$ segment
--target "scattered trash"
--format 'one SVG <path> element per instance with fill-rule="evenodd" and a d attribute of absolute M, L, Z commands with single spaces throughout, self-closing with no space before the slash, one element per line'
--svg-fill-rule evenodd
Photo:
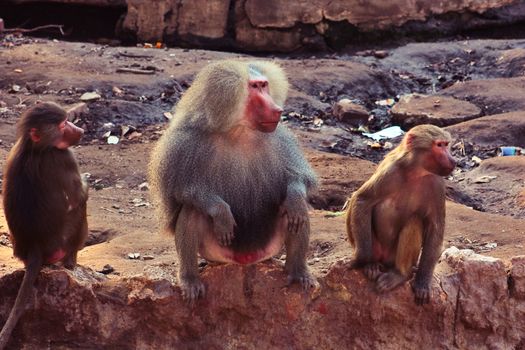
<path fill-rule="evenodd" d="M 388 99 L 376 101 L 375 104 L 381 106 L 388 106 L 390 107 L 394 105 L 395 103 L 395 99 L 391 98 L 388 98 Z"/>
<path fill-rule="evenodd" d="M 488 183 L 497 178 L 497 176 L 484 175 L 477 178 L 472 182 L 476 183 Z"/>
<path fill-rule="evenodd" d="M 148 189 L 150 188 L 148 182 L 144 182 L 142 183 L 138 186 L 139 190 L 144 191 L 150 190 Z"/>
<path fill-rule="evenodd" d="M 449 241 L 451 244 L 456 246 L 460 249 L 470 249 L 478 253 L 485 252 L 495 249 L 499 246 L 496 242 L 489 242 L 487 243 L 476 239 L 472 240 L 466 237 L 459 237 L 455 240 Z M 480 233 L 483 235 L 485 233 Z"/>
<path fill-rule="evenodd" d="M 465 144 L 466 143 L 462 140 L 461 140 L 455 144 L 450 148 L 454 149 L 458 149 L 461 155 L 464 156 L 466 155 Z"/>
<path fill-rule="evenodd" d="M 107 143 L 110 144 L 118 144 L 119 142 L 119 138 L 116 136 L 112 135 L 107 138 Z"/>
<path fill-rule="evenodd" d="M 140 259 L 141 256 L 140 253 L 130 253 L 127 255 L 128 259 L 130 259 L 135 260 Z"/>
<path fill-rule="evenodd" d="M 389 55 L 388 51 L 384 50 L 363 50 L 365 51 L 360 51 L 356 53 L 356 55 L 361 56 L 372 56 L 376 58 L 381 59 L 385 58 Z"/>
<path fill-rule="evenodd" d="M 325 214 L 324 215 L 325 218 L 332 218 L 339 217 L 345 215 L 346 211 L 338 211 L 336 212 L 329 212 Z"/>
<path fill-rule="evenodd" d="M 21 88 L 21 86 L 14 84 L 16 85 L 12 85 L 10 91 L 8 92 L 16 92 L 14 93 L 20 92 Z"/>
<path fill-rule="evenodd" d="M 482 161 L 482 159 L 476 156 L 474 156 L 470 159 L 477 165 L 479 165 Z"/>
<path fill-rule="evenodd" d="M 134 207 L 149 207 L 150 205 L 150 203 L 140 198 L 135 198 L 131 201 L 134 205 Z"/>
<path fill-rule="evenodd" d="M 115 86 L 112 89 L 113 94 L 117 97 L 122 97 L 124 95 L 124 91 L 119 88 Z"/>
<path fill-rule="evenodd" d="M 128 140 L 133 140 L 138 138 L 142 136 L 142 133 L 136 132 L 138 131 L 134 131 L 130 133 L 128 137 Z"/>
<path fill-rule="evenodd" d="M 380 59 L 386 58 L 389 55 L 387 51 L 383 50 L 373 51 L 373 56 Z"/>
<path fill-rule="evenodd" d="M 364 125 L 360 125 L 357 129 L 356 131 L 358 132 L 365 133 L 369 133 L 370 131 L 368 126 Z"/>
<path fill-rule="evenodd" d="M 85 102 L 89 102 L 97 100 L 101 98 L 101 95 L 97 94 L 99 93 L 91 92 L 85 92 L 80 98 L 81 101 Z"/>
<path fill-rule="evenodd" d="M 96 190 L 100 190 L 104 188 L 104 184 L 102 183 L 102 179 L 95 179 L 94 182 L 93 188 Z"/>
<path fill-rule="evenodd" d="M 483 248 L 490 249 L 488 250 L 494 249 L 499 245 L 495 242 L 491 242 L 493 243 L 488 243 L 483 246 Z"/>
<path fill-rule="evenodd" d="M 98 272 L 106 275 L 111 273 L 115 271 L 115 270 L 111 265 L 107 264 L 102 268 L 102 270 L 96 272 Z"/>
<path fill-rule="evenodd" d="M 118 52 L 115 56 L 119 56 L 137 59 L 143 58 L 144 59 L 151 59 L 155 56 L 150 55 L 142 54 L 131 53 L 126 51 L 120 51 L 122 52 Z"/>
<path fill-rule="evenodd" d="M 117 68 L 116 72 L 119 73 L 126 73 L 141 74 L 150 75 L 155 74 L 156 69 L 139 69 L 131 68 L 119 67 L 121 68 Z"/>
<path fill-rule="evenodd" d="M 371 143 L 366 143 L 373 149 L 379 149 L 383 148 L 383 145 L 381 143 L 377 142 L 369 142 Z"/>
<path fill-rule="evenodd" d="M 388 150 L 392 149 L 395 146 L 390 142 L 385 142 L 383 145 L 383 149 Z"/>
<path fill-rule="evenodd" d="M 389 139 L 397 137 L 404 134 L 404 131 L 398 126 L 392 126 L 375 133 L 363 133 L 363 135 L 377 141 L 384 139 Z"/>
<path fill-rule="evenodd" d="M 313 126 L 319 128 L 324 124 L 324 122 L 321 118 L 315 117 L 313 121 Z"/>
<path fill-rule="evenodd" d="M 2 245 L 8 247 L 12 247 L 12 245 L 9 239 L 9 238 L 8 234 L 3 233 L 1 234 L 0 235 L 0 245 Z"/>
<path fill-rule="evenodd" d="M 118 180 L 115 184 L 115 188 L 119 189 L 123 189 L 123 188 L 127 187 L 127 186 L 126 182 L 122 180 Z"/>
<path fill-rule="evenodd" d="M 163 113 L 164 117 L 169 120 L 172 120 L 173 116 L 174 115 L 170 112 L 167 112 Z"/>
<path fill-rule="evenodd" d="M 136 130 L 135 127 L 128 125 L 124 125 L 126 126 L 121 126 L 121 136 L 123 137 L 127 135 L 127 134 Z"/>
<path fill-rule="evenodd" d="M 295 111 L 291 111 L 293 112 L 289 112 L 286 116 L 284 113 L 281 117 L 281 119 L 282 121 L 287 120 L 291 118 L 297 119 L 306 123 L 306 124 L 311 123 L 312 123 L 311 117 L 300 113 Z"/>
<path fill-rule="evenodd" d="M 498 152 L 497 151 L 498 156 L 511 156 L 518 155 L 522 154 L 522 150 L 520 147 L 516 147 L 510 146 L 512 147 L 499 147 Z"/>
<path fill-rule="evenodd" d="M 145 255 L 144 257 L 143 255 L 143 260 L 153 260 L 154 258 L 154 256 L 150 255 Z"/>
<path fill-rule="evenodd" d="M 14 72 L 17 73 L 21 73 L 24 71 L 21 69 L 14 69 Z"/>

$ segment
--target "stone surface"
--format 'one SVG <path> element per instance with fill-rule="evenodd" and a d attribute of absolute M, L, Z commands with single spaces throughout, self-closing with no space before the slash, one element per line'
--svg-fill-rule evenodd
<path fill-rule="evenodd" d="M 26 349 L 131 348 L 191 348 L 350 349 L 520 349 L 523 337 L 523 300 L 512 297 L 496 304 L 507 317 L 501 320 L 490 314 L 489 330 L 463 326 L 463 307 L 456 302 L 460 290 L 495 288 L 502 291 L 500 272 L 496 274 L 497 284 L 481 284 L 463 288 L 460 283 L 463 277 L 445 261 L 437 267 L 433 288 L 435 298 L 432 304 L 421 308 L 414 306 L 409 285 L 379 297 L 359 272 L 349 271 L 345 262 L 334 263 L 351 256 L 344 228 L 344 217 L 318 210 L 311 211 L 312 233 L 308 254 L 309 265 L 321 282 L 321 293 L 312 303 L 296 289 L 288 289 L 280 265 L 258 265 L 255 270 L 219 266 L 204 269 L 205 281 L 213 292 L 193 311 L 181 303 L 176 281 L 177 257 L 172 238 L 157 234 L 157 218 L 154 207 L 135 207 L 135 199 L 148 200 L 148 193 L 137 189 L 145 179 L 147 161 L 156 139 L 167 123 L 163 115 L 181 95 L 177 92 L 165 100 L 169 93 L 186 90 L 195 72 L 210 61 L 243 54 L 172 49 L 162 50 L 102 46 L 86 43 L 58 42 L 40 39 L 36 43 L 5 49 L 0 56 L 4 85 L 0 90 L 1 128 L 0 160 L 4 159 L 16 136 L 15 125 L 21 111 L 20 99 L 31 98 L 23 103 L 30 105 L 42 97 L 68 104 L 76 101 L 84 91 L 98 91 L 105 98 L 90 104 L 90 115 L 81 119 L 93 133 L 80 147 L 75 147 L 82 170 L 91 173 L 92 187 L 88 220 L 92 229 L 117 229 L 119 234 L 109 242 L 87 247 L 80 252 L 80 264 L 108 273 L 110 279 L 92 283 L 82 277 L 58 278 L 42 274 L 37 288 L 40 292 L 15 334 L 19 342 L 10 348 L 18 348 L 24 341 Z M 399 92 L 416 91 L 404 85 L 394 85 L 388 76 L 394 71 L 410 74 L 412 80 L 437 75 L 431 72 L 410 71 L 412 66 L 425 67 L 440 61 L 446 68 L 452 56 L 448 48 L 460 44 L 445 42 L 434 45 L 430 54 L 422 43 L 418 57 L 427 61 L 399 60 L 396 54 L 379 61 L 369 57 L 380 66 L 349 64 L 340 56 L 328 59 L 282 56 L 278 61 L 290 76 L 291 88 L 312 99 L 331 102 L 343 97 L 360 99 L 371 109 L 377 100 L 396 96 Z M 511 257 L 523 254 L 525 221 L 511 218 L 516 208 L 494 195 L 523 184 L 523 171 L 507 172 L 503 166 L 500 176 L 490 183 L 472 186 L 479 196 L 490 203 L 490 214 L 447 202 L 446 247 L 454 241 L 478 250 L 480 245 L 498 242 L 490 254 L 499 257 L 507 264 Z M 322 178 L 321 191 L 326 201 L 349 194 L 369 176 L 374 164 L 341 155 L 320 154 L 312 148 L 330 150 L 327 146 L 337 141 L 347 153 L 363 150 L 368 153 L 364 158 L 378 161 L 384 154 L 362 147 L 363 138 L 327 123 L 316 132 L 303 130 L 297 119 L 284 122 L 301 136 L 301 143 Z M 0 243 L 0 323 L 4 321 L 23 273 L 11 274 L 22 264 L 11 257 L 13 249 Z M 134 125 L 144 135 L 140 140 L 107 146 L 96 132 L 106 122 L 114 122 L 119 136 L 122 125 Z M 512 40 L 468 41 L 468 48 L 477 50 L 479 57 L 486 57 L 500 48 L 524 43 Z M 8 93 L 6 89 L 15 84 L 42 82 L 52 82 L 49 93 L 44 96 Z M 116 67 L 137 63 L 154 65 L 163 71 L 147 77 L 115 73 Z M 316 115 L 297 100 L 284 106 L 304 115 Z M 481 61 L 476 74 L 493 73 L 492 64 Z M 129 252 L 155 256 L 153 260 L 127 259 Z M 123 57 L 119 52 L 151 56 L 152 60 Z M 8 230 L 0 212 L 0 235 Z M 111 93 L 115 85 L 125 93 L 121 98 Z M 397 66 L 380 67 L 389 59 L 397 60 Z M 247 296 L 239 293 L 238 281 L 242 281 Z M 56 286 L 68 282 L 72 290 Z M 266 283 L 265 289 L 249 287 Z M 507 339 L 501 324 L 510 332 Z M 339 302 L 334 304 L 331 295 L 337 296 Z"/>
<path fill-rule="evenodd" d="M 480 255 L 468 250 L 460 250 L 453 247 L 446 250 L 443 255 L 447 263 L 456 270 L 459 284 L 456 297 L 457 317 L 455 325 L 454 344 L 460 348 L 473 348 L 478 347 L 492 349 L 510 349 L 521 343 L 523 336 L 519 330 L 520 326 L 511 326 L 507 324 L 509 319 L 519 320 L 525 316 L 525 309 L 521 303 L 510 297 L 508 287 L 508 276 L 504 262 L 500 259 Z"/>
<path fill-rule="evenodd" d="M 317 191 L 311 196 L 310 201 L 315 208 L 329 208 L 335 211 L 341 210 L 349 196 L 363 184 L 375 171 L 376 165 L 369 161 L 351 157 L 347 157 L 337 154 L 321 153 L 313 156 L 309 159 L 318 178 L 321 185 Z M 334 172 L 328 170 L 328 165 L 336 163 L 342 165 Z M 358 172 L 360 176 L 356 180 L 356 174 L 353 172 Z"/>
<path fill-rule="evenodd" d="M 409 94 L 401 97 L 399 101 L 391 109 L 392 118 L 393 122 L 407 128 L 422 124 L 433 124 L 439 126 L 446 126 L 476 118 L 481 114 L 481 109 L 469 102 L 449 97 L 433 95 L 429 96 L 418 94 Z"/>
<path fill-rule="evenodd" d="M 498 204 L 503 205 L 501 211 L 510 216 L 518 216 L 525 212 L 525 207 L 521 205 L 519 195 L 523 188 L 523 182 L 525 171 L 525 156 L 506 156 L 502 157 L 494 157 L 483 160 L 479 166 L 467 174 L 465 174 L 464 180 L 458 184 L 463 193 L 473 196 L 483 194 L 487 195 L 487 200 L 483 205 L 482 209 Z"/>
<path fill-rule="evenodd" d="M 372 286 L 359 271 L 349 269 L 349 261 L 340 261 L 334 264 L 325 276 L 320 278 L 320 288 L 303 293 L 298 286 L 287 287 L 281 263 L 267 262 L 252 266 L 224 265 L 208 267 L 201 274 L 208 288 L 208 296 L 192 308 L 182 301 L 179 287 L 165 280 L 150 280 L 144 277 L 110 279 L 80 266 L 73 271 L 45 268 L 37 280 L 35 302 L 25 313 L 14 332 L 8 349 L 52 347 L 71 348 L 89 347 L 126 348 L 185 348 L 305 349 L 318 348 L 387 349 L 448 348 L 512 349 L 517 347 L 525 336 L 522 322 L 525 315 L 525 301 L 509 295 L 505 265 L 502 260 L 478 255 L 468 250 L 449 248 L 444 254 L 432 287 L 433 297 L 429 305 L 416 306 L 409 283 L 384 295 L 375 294 Z M 4 320 L 13 302 L 23 273 L 17 271 L 0 278 L 0 315 Z M 517 272 L 518 263 L 523 263 L 523 257 L 515 257 L 510 274 L 515 278 L 522 278 L 522 272 Z M 406 322 L 409 318 L 418 322 Z"/>
<path fill-rule="evenodd" d="M 335 104 L 333 109 L 333 113 L 335 117 L 339 120 L 344 122 L 355 126 L 364 125 L 367 123 L 369 117 L 369 113 L 366 108 L 348 99 L 342 99 Z"/>
<path fill-rule="evenodd" d="M 525 255 L 519 256 L 511 258 L 511 263 L 510 276 L 512 281 L 510 291 L 512 296 L 518 299 L 525 300 Z"/>
<path fill-rule="evenodd" d="M 452 135 L 454 139 L 459 140 L 460 139 L 486 147 L 514 146 L 521 147 L 525 147 L 525 111 L 517 111 L 508 113 L 486 116 L 455 125 L 446 128 Z"/>
<path fill-rule="evenodd" d="M 190 40 L 192 36 L 210 39 L 217 39 L 225 37 L 226 33 L 226 28 L 228 17 L 229 5 L 230 1 L 220 0 L 194 0 L 180 2 L 178 30 L 178 34 L 184 39 Z"/>
<path fill-rule="evenodd" d="M 80 96 L 80 100 L 84 102 L 89 102 L 99 100 L 101 97 L 101 95 L 97 93 L 93 92 L 86 92 Z"/>
<path fill-rule="evenodd" d="M 474 80 L 463 82 L 459 82 L 444 90 L 440 91 L 440 95 L 451 96 L 463 100 L 467 100 L 481 108 L 483 114 L 488 115 L 499 114 L 512 111 L 525 110 L 525 99 L 523 99 L 525 92 L 525 77 L 514 77 L 512 78 L 499 78 Z"/>
<path fill-rule="evenodd" d="M 40 2 L 41 3 L 59 3 L 77 5 L 95 6 L 108 7 L 122 7 L 126 5 L 126 0 L 5 0 L 5 2 L 9 2 L 15 4 L 36 3 Z"/>
<path fill-rule="evenodd" d="M 250 21 L 250 18 L 246 15 L 242 1 L 238 1 L 235 5 L 235 40 L 238 45 L 248 51 L 292 51 L 301 47 L 301 36 L 298 30 L 292 29 L 285 31 L 281 31 L 271 28 L 271 29 L 254 27 Z"/>
<path fill-rule="evenodd" d="M 257 0 L 200 0 L 189 2 L 173 0 L 158 0 L 153 7 L 147 2 L 135 0 L 127 0 L 128 10 L 122 26 L 122 33 L 131 33 L 140 41 L 161 40 L 169 44 L 227 48 L 255 51 L 289 52 L 304 47 L 326 48 L 326 46 L 351 44 L 356 37 L 349 35 L 349 27 L 361 32 L 380 30 L 390 30 L 414 21 L 420 21 L 420 26 L 416 30 L 439 30 L 446 31 L 447 27 L 464 29 L 469 26 L 481 25 L 489 22 L 481 15 L 487 11 L 492 11 L 491 24 L 511 22 L 522 18 L 519 11 L 506 11 L 506 5 L 513 5 L 516 0 L 495 0 L 480 2 L 464 0 L 449 2 L 398 0 L 393 1 L 379 0 L 364 2 L 357 0 L 330 0 L 301 1 L 270 0 L 265 2 L 263 7 Z M 439 15 L 456 12 L 469 15 L 464 17 L 458 16 L 454 19 L 442 20 L 445 25 L 437 26 L 433 23 L 424 22 Z M 65 2 L 75 0 L 61 0 Z"/>
<path fill-rule="evenodd" d="M 172 35 L 176 33 L 178 13 L 179 9 L 175 2 L 167 1 L 157 1 L 154 7 L 149 2 L 145 2 L 141 0 L 126 0 L 128 5 L 127 13 L 123 21 L 122 26 L 117 30 L 127 33 L 132 33 L 138 40 L 149 42 L 163 40 L 165 34 Z"/>
<path fill-rule="evenodd" d="M 517 197 L 517 205 L 521 208 L 525 209 L 525 189 L 519 193 Z"/>

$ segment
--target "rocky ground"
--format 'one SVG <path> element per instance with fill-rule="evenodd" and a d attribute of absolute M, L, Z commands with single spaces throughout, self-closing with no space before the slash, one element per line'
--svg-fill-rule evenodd
<path fill-rule="evenodd" d="M 447 180 L 448 197 L 445 247 L 466 248 L 497 258 L 498 277 L 511 267 L 511 257 L 525 254 L 525 155 L 497 157 L 499 146 L 525 147 L 525 40 L 464 40 L 433 43 L 414 43 L 396 48 L 314 56 L 261 56 L 281 63 L 289 76 L 291 88 L 284 115 L 285 123 L 294 131 L 321 181 L 320 191 L 312 198 L 312 232 L 308 264 L 332 297 L 359 298 L 357 290 L 348 291 L 348 283 L 366 284 L 358 274 L 345 275 L 340 265 L 353 254 L 345 237 L 344 220 L 340 211 L 347 197 L 370 176 L 385 153 L 399 142 L 399 138 L 375 141 L 362 135 L 356 124 L 368 119 L 366 126 L 373 132 L 392 125 L 410 126 L 429 122 L 445 127 L 454 136 L 453 153 L 459 161 L 457 170 Z M 89 111 L 76 117 L 75 122 L 87 131 L 81 145 L 75 148 L 82 172 L 89 173 L 90 191 L 89 208 L 90 244 L 79 253 L 79 264 L 87 268 L 70 274 L 49 270 L 40 283 L 51 289 L 54 280 L 85 286 L 86 300 L 101 294 L 95 284 L 102 282 L 108 309 L 121 302 L 131 308 L 130 293 L 140 293 L 135 300 L 166 300 L 158 295 L 179 300 L 176 284 L 177 259 L 172 238 L 159 234 L 155 212 L 146 181 L 146 169 L 150 150 L 168 123 L 170 110 L 190 84 L 195 73 L 210 61 L 226 58 L 254 58 L 247 55 L 214 51 L 105 46 L 7 35 L 0 42 L 0 166 L 15 139 L 15 124 L 21 112 L 38 100 L 53 100 L 67 107 L 78 104 L 85 93 L 96 93 L 86 103 Z M 127 343 L 125 330 L 113 343 L 89 333 L 89 340 L 79 340 L 75 332 L 86 325 L 73 321 L 64 326 L 71 334 L 60 343 L 49 329 L 30 339 L 36 326 L 47 320 L 60 320 L 60 313 L 50 311 L 49 317 L 32 324 L 35 313 L 26 315 L 27 326 L 19 328 L 13 348 L 26 341 L 34 346 L 46 344 L 70 348 L 89 347 L 90 341 L 101 346 L 166 346 L 171 345 L 224 347 L 212 342 L 190 342 L 205 335 L 212 325 L 207 322 L 177 329 L 177 335 L 161 345 L 157 340 Z M 0 295 L 9 303 L 0 303 L 0 315 L 5 318 L 16 292 L 12 279 L 20 279 L 22 265 L 12 257 L 5 220 L 0 216 Z M 277 260 L 273 263 L 246 270 L 202 266 L 209 285 L 223 277 L 241 278 L 235 273 L 261 274 L 274 286 Z M 515 346 L 525 345 L 525 330 L 518 325 L 513 335 L 501 333 L 496 325 L 470 322 L 466 327 L 483 327 L 484 331 L 476 336 L 481 345 L 490 334 L 498 334 Z M 384 337 L 375 344 L 363 335 L 359 344 L 343 333 L 344 344 L 358 348 L 393 348 L 400 344 L 416 344 L 414 339 L 399 340 L 393 332 L 396 342 L 386 346 Z M 292 320 L 299 320 L 301 293 L 286 300 Z M 438 307 L 444 307 L 439 317 L 454 320 L 459 302 L 444 306 L 437 300 Z M 304 349 L 337 344 L 328 341 L 315 343 L 294 338 L 293 346 Z M 232 320 L 228 329 L 241 344 L 247 331 Z M 223 317 L 253 320 L 254 315 L 236 311 L 233 317 L 222 306 Z M 380 297 L 372 295 L 374 305 L 381 310 L 375 321 L 393 310 L 385 310 Z M 410 303 L 408 287 L 393 294 Z M 469 342 L 455 339 L 444 348 L 463 347 Z M 404 305 L 393 312 L 407 309 L 417 315 L 421 309 Z M 211 298 L 199 307 L 221 304 L 219 300 Z M 351 100 L 343 110 L 335 105 L 342 99 Z M 43 300 L 37 307 L 47 312 L 51 306 Z M 65 292 L 64 300 L 73 302 L 74 296 Z M 100 314 L 90 327 L 108 315 Z M 346 316 L 339 314 L 336 320 L 344 322 Z M 279 348 L 285 344 L 277 341 L 272 347 Z M 117 301 L 125 293 L 128 301 Z M 154 334 L 163 334 L 159 325 Z M 186 322 L 173 316 L 173 322 Z M 201 309 L 198 317 L 206 317 Z"/>

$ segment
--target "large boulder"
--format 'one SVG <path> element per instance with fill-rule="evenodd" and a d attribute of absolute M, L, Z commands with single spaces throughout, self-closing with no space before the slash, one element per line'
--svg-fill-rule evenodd
<path fill-rule="evenodd" d="M 350 269 L 349 261 L 338 261 L 319 279 L 320 287 L 304 293 L 298 286 L 286 286 L 286 277 L 280 262 L 272 261 L 250 266 L 226 265 L 207 267 L 202 274 L 209 291 L 193 308 L 182 300 L 179 287 L 163 279 L 153 280 L 143 277 L 109 279 L 86 268 L 78 267 L 73 271 L 45 268 L 36 281 L 36 295 L 14 331 L 8 349 L 57 347 L 64 348 L 184 348 L 309 349 L 333 349 L 337 348 L 372 349 L 471 348 L 513 349 L 521 347 L 525 332 L 522 326 L 525 315 L 525 300 L 523 296 L 523 257 L 515 257 L 510 263 L 510 272 L 503 260 L 479 255 L 452 247 L 445 252 L 432 285 L 433 297 L 428 305 L 416 306 L 409 283 L 389 293 L 378 295 L 360 271 Z M 5 321 L 24 273 L 20 270 L 0 277 L 0 318 Z"/>
<path fill-rule="evenodd" d="M 455 140 L 461 140 L 485 147 L 516 146 L 525 148 L 525 110 L 507 113 L 486 116 L 447 127 L 446 130 L 450 132 Z"/>
<path fill-rule="evenodd" d="M 440 31 L 447 32 L 485 25 L 503 24 L 519 20 L 524 18 L 523 11 L 519 11 L 520 2 L 513 0 L 470 1 L 466 0 L 447 2 L 400 0 L 376 0 L 365 2 L 358 0 L 323 0 L 305 1 L 267 0 L 262 6 L 260 1 L 252 0 L 198 0 L 194 1 L 158 0 L 153 7 L 149 2 L 135 0 L 127 0 L 128 11 L 122 24 L 122 33 L 132 33 L 140 41 L 160 40 L 169 44 L 236 49 L 254 51 L 290 52 L 305 47 L 325 48 L 329 46 L 354 43 L 359 33 L 394 30 L 401 27 L 405 32 L 416 31 Z M 65 2 L 86 3 L 93 0 L 61 0 Z M 483 15 L 490 11 L 490 21 Z M 458 16 L 441 16 L 456 12 Z"/>
<path fill-rule="evenodd" d="M 451 97 L 433 95 L 429 96 L 418 94 L 403 95 L 398 102 L 391 108 L 392 119 L 395 124 L 398 124 L 408 129 L 416 125 L 425 124 L 431 124 L 439 126 L 448 126 L 479 117 L 481 113 L 480 108 L 466 101 L 459 100 Z"/>

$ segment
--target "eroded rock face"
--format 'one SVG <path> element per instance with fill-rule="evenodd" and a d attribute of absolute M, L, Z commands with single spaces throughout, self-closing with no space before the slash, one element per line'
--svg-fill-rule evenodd
<path fill-rule="evenodd" d="M 354 42 L 355 37 L 351 32 L 367 32 L 381 30 L 389 30 L 410 24 L 405 30 L 436 30 L 447 31 L 449 27 L 464 29 L 490 23 L 481 14 L 491 10 L 490 24 L 507 23 L 524 18 L 523 11 L 513 11 L 512 8 L 521 6 L 519 1 L 511 0 L 471 1 L 467 0 L 451 1 L 376 0 L 363 2 L 359 0 L 325 0 L 305 1 L 267 0 L 262 7 L 260 1 L 252 0 L 198 0 L 189 2 L 176 0 L 157 0 L 154 7 L 148 2 L 133 0 L 127 0 L 128 10 L 121 29 L 123 33 L 134 33 L 139 41 L 149 41 L 160 40 L 169 44 L 229 48 L 253 51 L 274 51 L 288 52 L 304 47 L 326 48 L 326 46 L 343 45 Z M 461 13 L 464 16 L 449 16 L 443 19 L 437 19 L 441 14 Z"/>
<path fill-rule="evenodd" d="M 70 348 L 175 348 L 180 349 L 193 348 L 224 349 L 228 348 L 269 349 L 353 348 L 358 349 L 443 348 L 479 348 L 512 349 L 524 345 L 525 331 L 522 326 L 525 317 L 524 256 L 514 257 L 510 263 L 510 273 L 502 260 L 478 255 L 468 250 L 453 248 L 445 250 L 433 284 L 433 297 L 430 304 L 423 306 L 415 305 L 409 283 L 385 295 L 377 295 L 360 271 L 350 270 L 348 261 L 338 261 L 320 280 L 321 288 L 305 293 L 296 286 L 286 287 L 286 277 L 279 262 L 267 262 L 252 266 L 221 265 L 206 268 L 202 276 L 208 287 L 208 296 L 192 308 L 182 301 L 179 288 L 165 280 L 149 280 L 144 277 L 111 280 L 86 268 L 78 267 L 73 271 L 45 268 L 37 280 L 35 301 L 22 318 L 13 334 L 8 349 L 53 347 Z M 18 271 L 0 278 L 0 317 L 5 321 L 24 273 Z"/>
<path fill-rule="evenodd" d="M 510 270 L 511 282 L 510 288 L 511 290 L 511 295 L 515 298 L 521 300 L 525 300 L 525 255 L 521 256 L 518 256 L 511 259 L 512 266 Z"/>

